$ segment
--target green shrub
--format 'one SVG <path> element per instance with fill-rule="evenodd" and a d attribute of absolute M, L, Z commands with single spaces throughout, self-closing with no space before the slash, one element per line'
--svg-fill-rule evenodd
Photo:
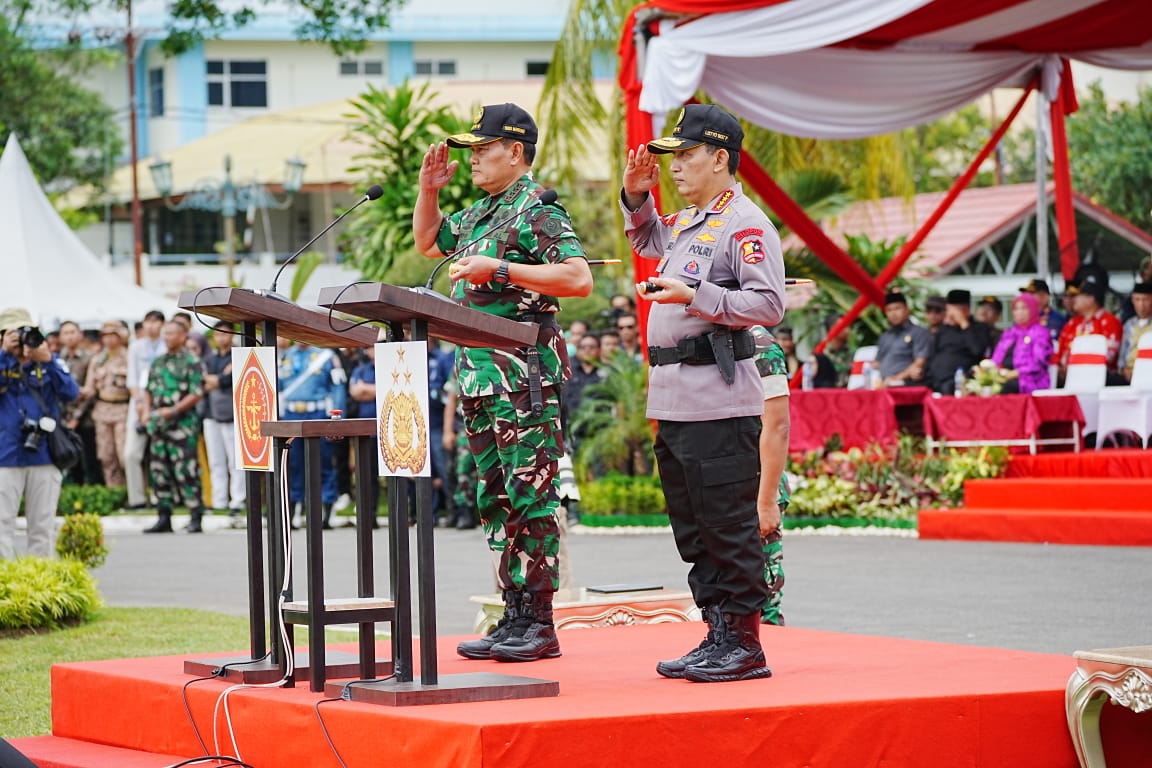
<path fill-rule="evenodd" d="M 109 550 L 105 542 L 103 524 L 100 516 L 93 513 L 81 513 L 66 516 L 59 533 L 56 546 L 57 554 L 62 558 L 77 560 L 90 569 L 97 568 L 104 564 Z"/>
<path fill-rule="evenodd" d="M 62 486 L 58 506 L 58 513 L 64 515 L 83 513 L 92 513 L 102 516 L 113 514 L 123 507 L 127 499 L 126 489 L 122 487 L 110 487 L 94 485 L 67 485 Z"/>
<path fill-rule="evenodd" d="M 581 485 L 581 511 L 582 515 L 631 515 L 638 516 L 663 514 L 666 505 L 659 479 L 650 475 L 629 476 L 616 473 L 610 473 L 604 477 Z"/>
<path fill-rule="evenodd" d="M 64 624 L 88 619 L 102 604 L 95 581 L 83 564 L 75 559 L 55 560 L 32 557 L 24 557 L 10 560 L 0 560 L 0 630 L 45 629 L 57 628 Z"/>

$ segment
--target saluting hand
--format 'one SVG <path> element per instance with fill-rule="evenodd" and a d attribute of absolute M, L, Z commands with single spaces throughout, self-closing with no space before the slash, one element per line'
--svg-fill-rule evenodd
<path fill-rule="evenodd" d="M 649 152 L 646 145 L 641 144 L 635 150 L 629 149 L 623 176 L 623 188 L 627 202 L 632 209 L 639 206 L 650 191 L 658 184 L 659 176 L 659 165 L 655 156 Z"/>
<path fill-rule="evenodd" d="M 430 146 L 423 159 L 419 175 L 419 186 L 423 189 L 430 191 L 438 191 L 450 182 L 459 165 L 458 161 L 448 161 L 449 153 L 448 146 L 442 142 Z"/>

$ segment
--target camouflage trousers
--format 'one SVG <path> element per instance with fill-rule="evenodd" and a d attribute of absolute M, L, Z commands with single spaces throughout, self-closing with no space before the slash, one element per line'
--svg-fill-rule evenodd
<path fill-rule="evenodd" d="M 477 482 L 476 471 L 476 461 L 468 446 L 467 437 L 463 430 L 458 433 L 455 457 L 455 479 L 453 497 L 454 508 L 459 511 L 472 510 L 476 505 Z"/>
<path fill-rule="evenodd" d="M 544 409 L 540 416 L 532 415 L 529 391 L 463 399 L 463 421 L 471 453 L 475 459 L 478 477 L 476 507 L 491 550 L 498 559 L 497 578 L 501 588 L 544 593 L 554 592 L 558 587 L 559 530 L 557 516 L 559 501 L 557 484 L 558 460 L 563 453 L 558 392 L 552 386 L 543 389 Z"/>
<path fill-rule="evenodd" d="M 177 506 L 185 506 L 191 511 L 198 511 L 202 506 L 202 493 L 198 455 L 198 433 L 190 429 L 181 428 L 176 430 L 160 431 L 150 436 L 149 453 L 151 483 L 159 507 L 166 507 L 170 510 Z"/>
<path fill-rule="evenodd" d="M 766 537 L 762 538 L 762 542 L 765 559 L 765 580 L 769 589 L 769 596 L 761 612 L 761 622 L 784 626 L 785 622 L 781 607 L 785 576 L 783 565 L 783 546 L 782 542 L 783 520 L 781 525 Z M 778 502 L 782 516 L 786 511 L 789 504 L 790 495 L 786 479 L 782 477 Z"/>

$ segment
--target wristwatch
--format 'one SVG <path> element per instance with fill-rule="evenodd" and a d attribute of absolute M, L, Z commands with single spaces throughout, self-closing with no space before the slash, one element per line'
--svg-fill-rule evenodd
<path fill-rule="evenodd" d="M 493 281 L 501 286 L 506 285 L 510 282 L 510 277 L 509 270 L 510 266 L 508 261 L 501 259 L 493 277 Z"/>

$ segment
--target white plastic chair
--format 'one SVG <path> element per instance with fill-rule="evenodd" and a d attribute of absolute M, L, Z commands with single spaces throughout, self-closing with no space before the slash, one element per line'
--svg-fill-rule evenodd
<path fill-rule="evenodd" d="M 1140 439 L 1142 447 L 1147 447 L 1152 440 L 1152 333 L 1145 333 L 1139 340 L 1130 387 L 1107 387 L 1100 393 L 1098 409 L 1096 448 L 1100 450 L 1106 438 L 1114 433 L 1127 432 L 1136 434 Z"/>
<path fill-rule="evenodd" d="M 1077 336 L 1072 341 L 1064 386 L 1060 388 L 1035 390 L 1032 394 L 1038 396 L 1077 395 L 1085 420 L 1084 434 L 1098 432 L 1098 406 L 1100 393 L 1105 389 L 1107 370 L 1106 356 L 1108 343 L 1105 336 L 1097 334 Z"/>
<path fill-rule="evenodd" d="M 854 355 L 847 384 L 847 390 L 864 389 L 867 385 L 867 365 L 875 362 L 878 346 L 863 346 L 857 349 Z"/>

